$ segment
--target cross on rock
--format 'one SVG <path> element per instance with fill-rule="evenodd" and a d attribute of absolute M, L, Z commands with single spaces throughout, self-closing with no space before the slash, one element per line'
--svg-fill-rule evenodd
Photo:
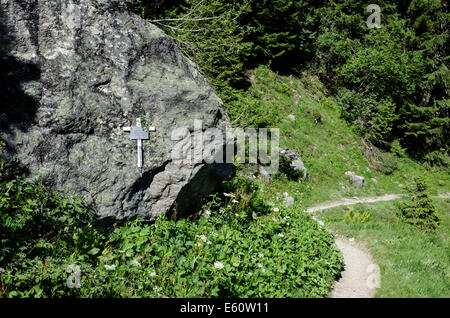
<path fill-rule="evenodd" d="M 136 122 L 136 127 L 125 127 L 124 126 L 123 131 L 127 132 L 131 132 L 130 133 L 131 140 L 137 140 L 138 163 L 138 168 L 142 168 L 143 166 L 143 153 L 142 140 L 148 140 L 149 138 L 149 132 L 153 132 L 156 131 L 156 127 L 148 127 L 148 130 L 146 130 L 142 129 L 141 119 L 137 117 Z"/>

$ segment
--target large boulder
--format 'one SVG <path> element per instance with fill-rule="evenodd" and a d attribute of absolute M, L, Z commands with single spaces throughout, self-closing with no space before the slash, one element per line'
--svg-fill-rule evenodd
<path fill-rule="evenodd" d="M 366 185 L 366 181 L 364 177 L 356 175 L 355 173 L 351 171 L 348 171 L 344 173 L 348 176 L 349 176 L 350 183 L 354 185 L 359 188 L 361 188 L 365 186 Z"/>
<path fill-rule="evenodd" d="M 72 195 L 82 196 L 101 219 L 128 219 L 138 216 L 151 220 L 162 214 L 176 212 L 179 216 L 198 208 L 202 198 L 213 191 L 220 181 L 234 177 L 234 166 L 223 164 L 190 163 L 172 159 L 171 150 L 177 142 L 170 138 L 174 129 L 185 125 L 192 132 L 195 119 L 203 122 L 202 130 L 214 127 L 224 130 L 229 121 L 222 103 L 207 80 L 198 71 L 196 65 L 181 53 L 171 38 L 158 28 L 128 11 L 121 1 L 99 0 L 0 0 L 0 62 L 1 76 L 0 140 L 7 145 L 0 150 L 0 158 L 6 162 L 7 170 L 42 179 L 56 190 Z M 134 126 L 138 118 L 157 128 L 143 144 L 144 167 L 137 168 L 137 148 L 135 140 L 130 140 L 130 133 L 123 130 L 123 126 Z"/>

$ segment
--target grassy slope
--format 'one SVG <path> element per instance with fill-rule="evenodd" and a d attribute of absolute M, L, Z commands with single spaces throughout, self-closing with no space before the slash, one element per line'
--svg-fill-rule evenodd
<path fill-rule="evenodd" d="M 300 154 L 311 175 L 311 180 L 305 184 L 290 182 L 284 187 L 280 183 L 280 188 L 289 189 L 295 193 L 299 189 L 299 196 L 306 207 L 315 203 L 343 197 L 378 195 L 389 193 L 405 193 L 405 186 L 411 182 L 413 176 L 420 174 L 427 176 L 431 186 L 432 194 L 450 192 L 450 175 L 447 170 L 435 168 L 426 168 L 422 165 L 407 158 L 393 158 L 399 167 L 390 175 L 386 175 L 370 167 L 369 163 L 364 153 L 364 147 L 361 139 L 339 115 L 339 110 L 334 99 L 325 95 L 323 87 L 319 81 L 313 77 L 305 75 L 302 79 L 286 76 L 280 76 L 272 72 L 267 67 L 260 67 L 254 70 L 253 84 L 248 95 L 265 101 L 262 107 L 273 113 L 274 122 L 270 127 L 279 127 L 281 136 L 280 146 L 292 148 Z M 367 187 L 358 189 L 349 184 L 345 171 L 353 171 L 365 177 L 367 182 Z M 320 114 L 323 120 L 323 125 L 314 123 L 314 114 Z M 290 113 L 296 116 L 295 123 L 286 118 Z M 376 178 L 377 182 L 372 181 L 371 178 Z M 247 102 L 252 103 L 251 97 Z"/>
<path fill-rule="evenodd" d="M 274 118 L 271 127 L 279 127 L 281 137 L 280 146 L 292 148 L 300 154 L 311 175 L 311 179 L 307 182 L 301 183 L 289 181 L 281 176 L 273 178 L 272 182 L 264 186 L 268 197 L 274 206 L 281 206 L 283 201 L 282 192 L 286 191 L 296 199 L 294 209 L 299 211 L 320 202 L 345 197 L 382 195 L 389 193 L 405 193 L 405 186 L 409 184 L 415 175 L 425 175 L 430 183 L 432 193 L 450 193 L 450 176 L 447 169 L 426 168 L 422 165 L 407 158 L 393 157 L 398 167 L 390 176 L 372 168 L 367 159 L 361 139 L 339 115 L 339 110 L 334 99 L 325 95 L 323 87 L 317 79 L 305 74 L 302 79 L 286 76 L 279 76 L 265 67 L 259 67 L 253 71 L 251 88 L 246 96 L 246 103 L 261 105 L 263 116 Z M 355 229 L 344 226 L 341 219 L 331 212 L 328 221 L 330 227 L 346 234 L 367 240 L 372 248 L 376 261 L 381 265 L 383 286 L 377 295 L 383 297 L 393 297 L 448 296 L 449 261 L 448 256 L 449 219 L 448 215 L 449 205 L 441 202 L 439 206 L 445 217 L 439 234 L 425 236 L 397 223 L 392 203 L 374 205 L 373 212 L 381 210 L 369 225 Z M 365 177 L 368 185 L 362 189 L 358 189 L 349 184 L 345 171 L 351 170 Z M 314 116 L 318 114 L 322 117 L 323 125 L 315 125 Z M 290 113 L 296 116 L 295 123 L 286 118 Z M 398 277 L 407 277 L 400 283 Z M 432 282 L 441 279 L 440 283 L 435 284 Z M 376 177 L 377 183 L 370 179 Z M 379 246 L 380 241 L 386 242 Z"/>

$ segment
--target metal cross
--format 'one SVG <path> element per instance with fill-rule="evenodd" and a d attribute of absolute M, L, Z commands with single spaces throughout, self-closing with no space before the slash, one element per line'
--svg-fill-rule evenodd
<path fill-rule="evenodd" d="M 137 140 L 138 163 L 138 168 L 142 168 L 143 166 L 143 159 L 142 140 L 148 140 L 149 138 L 149 132 L 157 131 L 155 127 L 148 127 L 148 130 L 143 130 L 141 124 L 141 119 L 139 118 L 137 119 L 136 120 L 136 127 L 125 127 L 124 126 L 123 131 L 128 132 L 130 132 L 130 136 L 132 140 Z"/>

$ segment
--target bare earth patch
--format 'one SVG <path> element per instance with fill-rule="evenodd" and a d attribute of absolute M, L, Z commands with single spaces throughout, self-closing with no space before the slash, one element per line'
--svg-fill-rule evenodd
<path fill-rule="evenodd" d="M 343 276 L 335 283 L 330 298 L 372 298 L 374 295 L 376 290 L 374 282 L 376 281 L 380 282 L 379 272 L 375 268 L 374 263 L 370 254 L 361 244 L 354 241 L 350 242 L 348 238 L 339 237 L 335 239 L 335 241 L 338 247 L 342 252 L 344 257 L 345 268 L 341 275 Z"/>

